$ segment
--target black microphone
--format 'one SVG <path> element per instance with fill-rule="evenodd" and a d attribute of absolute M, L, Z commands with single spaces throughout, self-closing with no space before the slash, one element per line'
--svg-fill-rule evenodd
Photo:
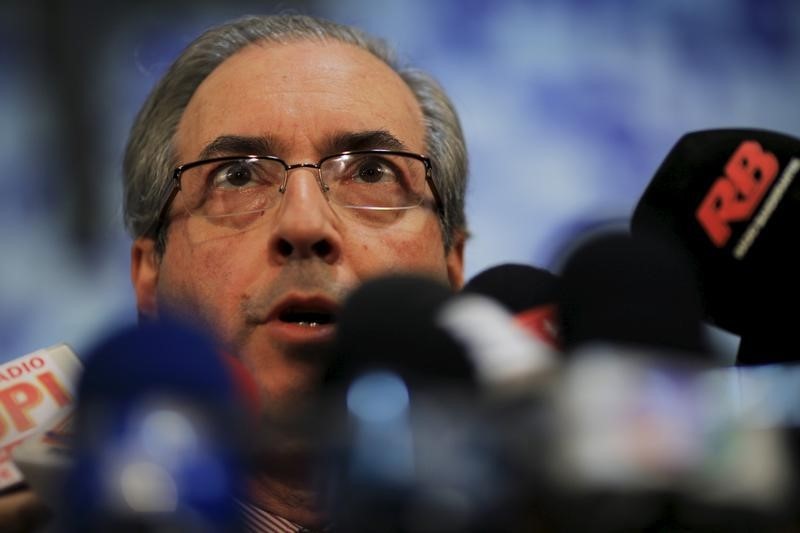
<path fill-rule="evenodd" d="M 560 508 L 574 510 L 555 515 L 553 520 L 573 530 L 624 530 L 689 529 L 699 526 L 726 530 L 746 517 L 763 526 L 782 504 L 784 486 L 781 473 L 786 464 L 779 445 L 779 431 L 755 429 L 746 416 L 737 417 L 731 391 L 734 381 L 728 381 L 706 341 L 702 306 L 693 269 L 683 249 L 668 240 L 616 231 L 599 234 L 581 241 L 565 259 L 560 271 L 562 295 L 558 306 L 566 363 L 553 399 L 559 426 L 551 445 L 555 492 L 566 496 Z M 736 446 L 745 441 L 760 449 L 756 452 L 729 455 L 714 469 L 705 468 L 710 457 L 719 457 L 718 446 Z"/>
<path fill-rule="evenodd" d="M 480 272 L 468 280 L 463 287 L 462 292 L 480 294 L 493 298 L 501 304 L 512 313 L 521 313 L 533 308 L 555 303 L 558 296 L 558 276 L 548 270 L 521 263 L 503 263 L 488 268 Z"/>
<path fill-rule="evenodd" d="M 489 268 L 478 273 L 465 284 L 462 290 L 462 294 L 479 294 L 493 299 L 515 316 L 517 322 L 538 338 L 554 348 L 558 348 L 560 344 L 556 323 L 556 303 L 559 293 L 558 276 L 547 270 L 529 265 L 517 263 L 503 263 Z"/>
<path fill-rule="evenodd" d="M 510 328 L 514 319 L 496 303 L 477 295 L 456 295 L 450 288 L 433 279 L 412 275 L 389 275 L 365 282 L 346 299 L 339 315 L 331 369 L 326 377 L 327 393 L 321 400 L 320 416 L 339 424 L 327 423 L 326 450 L 320 470 L 327 481 L 322 492 L 328 497 L 333 523 L 345 531 L 504 531 L 511 519 L 509 494 L 520 473 L 511 471 L 499 452 L 499 435 L 489 427 L 492 421 L 484 402 L 492 387 L 511 378 L 505 368 L 494 368 L 477 358 L 498 339 L 504 350 L 517 341 L 506 339 L 504 322 Z M 515 368 L 528 368 L 517 356 L 505 360 Z M 495 337 L 476 337 L 476 330 L 486 327 Z"/>
<path fill-rule="evenodd" d="M 780 310 L 794 306 L 800 293 L 797 273 L 800 263 L 791 251 L 794 229 L 799 226 L 800 189 L 796 177 L 800 167 L 800 140 L 778 132 L 754 129 L 718 129 L 691 132 L 681 137 L 662 163 L 637 205 L 630 225 L 635 235 L 652 235 L 678 243 L 687 251 L 697 276 L 707 320 L 742 337 L 736 363 L 743 365 L 798 360 L 798 351 L 795 346 L 791 314 Z"/>
<path fill-rule="evenodd" d="M 584 241 L 566 257 L 561 272 L 561 295 L 558 308 L 560 328 L 565 350 L 574 350 L 584 344 L 594 342 L 660 351 L 670 351 L 687 357 L 704 359 L 710 356 L 703 330 L 702 309 L 697 292 L 697 283 L 682 250 L 662 241 L 632 236 L 622 232 L 607 232 Z"/>
<path fill-rule="evenodd" d="M 443 305 L 453 297 L 451 289 L 436 280 L 412 274 L 381 276 L 365 282 L 347 298 L 337 320 L 337 332 L 333 358 L 326 377 L 327 382 L 349 383 L 361 373 L 377 369 L 395 372 L 414 387 L 431 384 L 437 387 L 449 382 L 472 386 L 477 385 L 474 370 L 462 348 L 437 321 L 436 316 Z"/>
<path fill-rule="evenodd" d="M 195 329 L 166 319 L 157 322 L 123 328 L 103 339 L 84 360 L 85 368 L 78 385 L 70 468 L 64 485 L 63 506 L 56 514 L 66 531 L 168 531 L 232 532 L 241 530 L 235 496 L 242 492 L 248 454 L 244 446 L 243 432 L 248 425 L 248 405 L 229 366 L 219 354 L 213 342 Z"/>
<path fill-rule="evenodd" d="M 413 387 L 431 387 L 428 392 L 450 385 L 483 394 L 511 392 L 513 381 L 521 385 L 546 373 L 554 366 L 554 346 L 551 303 L 555 296 L 555 276 L 545 271 L 524 265 L 504 265 L 485 272 L 473 279 L 462 292 L 456 293 L 436 280 L 416 275 L 388 275 L 366 282 L 347 299 L 339 316 L 333 357 L 326 378 L 328 383 L 349 383 L 360 373 L 376 369 L 394 371 Z M 516 272 L 513 281 L 520 283 L 519 290 L 530 293 L 512 302 L 502 294 L 511 295 L 511 289 L 498 280 L 507 269 Z"/>

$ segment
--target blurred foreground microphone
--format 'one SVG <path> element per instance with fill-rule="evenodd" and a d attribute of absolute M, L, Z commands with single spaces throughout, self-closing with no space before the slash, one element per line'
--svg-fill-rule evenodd
<path fill-rule="evenodd" d="M 554 348 L 558 347 L 560 343 L 556 326 L 556 302 L 558 298 L 558 276 L 548 271 L 525 264 L 505 263 L 487 269 L 477 274 L 464 285 L 461 293 L 482 295 L 493 299 L 514 315 L 517 322 L 538 338 Z"/>
<path fill-rule="evenodd" d="M 739 524 L 748 524 L 750 531 L 766 531 L 765 526 L 784 503 L 786 464 L 778 432 L 754 427 L 736 416 L 735 404 L 724 395 L 731 382 L 716 383 L 712 391 L 702 379 L 716 364 L 704 338 L 703 316 L 693 271 L 681 248 L 671 246 L 672 242 L 617 232 L 598 235 L 581 242 L 565 260 L 561 273 L 562 299 L 559 304 L 562 332 L 568 360 L 553 399 L 558 427 L 550 444 L 552 476 L 564 499 L 554 505 L 553 521 L 561 531 L 738 531 Z"/>
<path fill-rule="evenodd" d="M 582 243 L 566 257 L 561 276 L 561 299 L 559 305 L 560 327 L 565 349 L 573 350 L 584 344 L 594 342 L 627 347 L 670 351 L 689 358 L 708 358 L 708 353 L 702 327 L 702 313 L 695 279 L 681 249 L 659 241 L 618 233 L 601 234 Z"/>
<path fill-rule="evenodd" d="M 65 484 L 63 517 L 66 532 L 129 531 L 164 532 L 181 531 L 208 532 L 232 532 L 240 530 L 234 497 L 241 488 L 245 463 L 242 436 L 247 408 L 228 366 L 218 354 L 212 342 L 194 330 L 180 324 L 163 321 L 122 329 L 101 342 L 85 359 L 85 369 L 79 384 L 75 414 L 73 463 Z"/>
<path fill-rule="evenodd" d="M 780 310 L 794 307 L 800 294 L 800 262 L 792 251 L 795 230 L 800 224 L 800 187 L 796 179 L 800 166 L 800 140 L 777 132 L 751 129 L 718 129 L 692 132 L 683 136 L 667 156 L 637 205 L 632 221 L 632 232 L 638 235 L 654 235 L 679 243 L 687 250 L 697 274 L 708 320 L 742 337 L 737 362 L 747 364 L 800 360 L 791 314 Z"/>
<path fill-rule="evenodd" d="M 525 332 L 513 324 L 513 317 L 492 300 L 476 295 L 455 295 L 451 289 L 432 279 L 409 275 L 392 275 L 368 281 L 354 291 L 344 304 L 338 320 L 335 354 L 327 381 L 330 394 L 323 404 L 339 408 L 334 418 L 340 422 L 327 437 L 327 487 L 322 491 L 329 496 L 333 522 L 344 531 L 449 532 L 506 531 L 514 521 L 509 499 L 517 472 L 511 472 L 499 455 L 497 428 L 489 429 L 489 417 L 482 401 L 497 387 L 514 382 L 517 375 L 537 366 L 538 360 L 526 365 L 525 350 L 531 341 Z"/>
<path fill-rule="evenodd" d="M 334 426 L 327 438 L 327 458 L 323 467 L 328 485 L 323 491 L 329 495 L 333 522 L 344 531 L 417 531 L 416 515 L 431 512 L 441 526 L 463 521 L 462 509 L 426 498 L 425 490 L 436 485 L 436 478 L 464 481 L 456 466 L 465 462 L 458 444 L 466 438 L 461 430 L 464 410 L 452 408 L 462 399 L 454 392 L 475 387 L 474 371 L 461 348 L 436 322 L 436 314 L 453 292 L 435 280 L 409 275 L 395 275 L 367 281 L 354 291 L 345 302 L 338 319 L 334 356 L 326 383 L 333 399 L 327 398 L 323 404 L 334 407 Z M 448 457 L 436 452 L 433 440 L 449 448 Z"/>
<path fill-rule="evenodd" d="M 347 299 L 338 320 L 334 357 L 327 376 L 328 384 L 347 384 L 360 374 L 373 369 L 386 370 L 396 373 L 412 387 L 427 388 L 429 392 L 452 386 L 463 390 L 490 394 L 510 384 L 550 370 L 554 362 L 552 328 L 548 325 L 532 331 L 528 322 L 518 320 L 527 313 L 544 317 L 552 312 L 549 305 L 535 306 L 539 303 L 552 302 L 555 294 L 553 275 L 526 265 L 506 265 L 474 279 L 468 289 L 458 294 L 438 281 L 414 275 L 391 275 L 366 282 Z M 532 296 L 510 299 L 511 290 L 491 281 L 508 269 L 516 271 L 515 277 Z M 508 312 L 518 308 L 523 310 L 515 315 Z M 541 291 L 536 285 L 543 280 Z M 490 290 L 496 296 L 485 296 Z M 545 319 L 536 319 L 541 325 Z"/>
<path fill-rule="evenodd" d="M 62 343 L 44 349 L 40 349 L 0 365 L 0 490 L 11 490 L 21 488 L 23 481 L 38 491 L 43 488 L 39 482 L 38 471 L 36 461 L 31 461 L 28 442 L 52 436 L 71 416 L 72 400 L 75 390 L 75 383 L 81 370 L 80 360 L 68 345 Z M 49 455 L 56 463 L 62 458 L 53 453 Z"/>
<path fill-rule="evenodd" d="M 450 382 L 474 387 L 476 382 L 474 371 L 461 346 L 437 323 L 437 312 L 454 295 L 449 288 L 435 280 L 413 275 L 393 275 L 367 281 L 352 293 L 345 303 L 337 322 L 336 355 L 327 374 L 329 382 L 347 383 L 361 373 L 374 369 L 387 370 L 395 373 L 412 386 L 423 385 L 441 386 Z"/>

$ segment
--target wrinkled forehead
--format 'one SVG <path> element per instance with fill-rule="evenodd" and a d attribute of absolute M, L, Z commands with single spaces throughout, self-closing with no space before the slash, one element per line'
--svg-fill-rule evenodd
<path fill-rule="evenodd" d="M 335 41 L 323 42 L 296 41 L 282 44 L 262 43 L 248 46 L 224 61 L 200 85 L 192 97 L 180 121 L 176 138 L 176 150 L 183 161 L 197 157 L 206 145 L 221 135 L 248 135 L 272 138 L 283 153 L 273 155 L 292 157 L 294 152 L 303 152 L 303 157 L 322 156 L 326 142 L 331 136 L 364 131 L 386 131 L 401 141 L 409 151 L 424 152 L 424 124 L 419 104 L 405 81 L 388 65 L 368 51 L 354 45 Z"/>

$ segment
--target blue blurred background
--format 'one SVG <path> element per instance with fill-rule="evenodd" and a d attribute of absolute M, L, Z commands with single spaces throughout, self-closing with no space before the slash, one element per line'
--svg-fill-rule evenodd
<path fill-rule="evenodd" d="M 406 60 L 433 73 L 449 92 L 461 114 L 472 161 L 467 206 L 473 236 L 468 246 L 466 268 L 468 278 L 491 265 L 512 260 L 552 268 L 562 247 L 583 228 L 605 221 L 625 221 L 664 156 L 684 132 L 715 127 L 762 127 L 800 137 L 800 2 L 793 0 L 652 0 L 648 2 L 572 0 L 459 0 L 384 2 L 371 0 L 309 1 L 143 1 L 124 3 L 95 0 L 27 0 L 0 4 L 0 362 L 64 340 L 80 354 L 113 326 L 135 320 L 135 305 L 128 272 L 130 238 L 122 230 L 120 161 L 129 126 L 144 97 L 179 51 L 209 25 L 247 13 L 296 12 L 314 14 L 357 25 L 388 40 Z"/>

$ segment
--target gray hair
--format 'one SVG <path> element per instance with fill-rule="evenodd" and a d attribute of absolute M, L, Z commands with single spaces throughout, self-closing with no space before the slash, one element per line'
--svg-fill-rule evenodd
<path fill-rule="evenodd" d="M 400 66 L 392 52 L 383 41 L 354 28 L 302 15 L 279 15 L 275 16 L 247 16 L 208 30 L 187 47 L 153 89 L 134 121 L 123 162 L 125 226 L 134 238 L 144 236 L 156 238 L 158 252 L 164 252 L 166 225 L 161 229 L 154 228 L 161 204 L 171 185 L 171 172 L 178 163 L 173 140 L 182 114 L 199 85 L 221 63 L 250 44 L 267 42 L 279 44 L 301 40 L 323 42 L 335 40 L 361 47 L 386 63 L 407 83 L 420 105 L 424 119 L 426 149 L 433 168 L 433 175 L 443 203 L 440 219 L 445 249 L 449 250 L 459 232 L 466 234 L 466 220 L 464 209 L 467 169 L 466 147 L 458 117 L 451 102 L 438 83 L 424 72 Z"/>

